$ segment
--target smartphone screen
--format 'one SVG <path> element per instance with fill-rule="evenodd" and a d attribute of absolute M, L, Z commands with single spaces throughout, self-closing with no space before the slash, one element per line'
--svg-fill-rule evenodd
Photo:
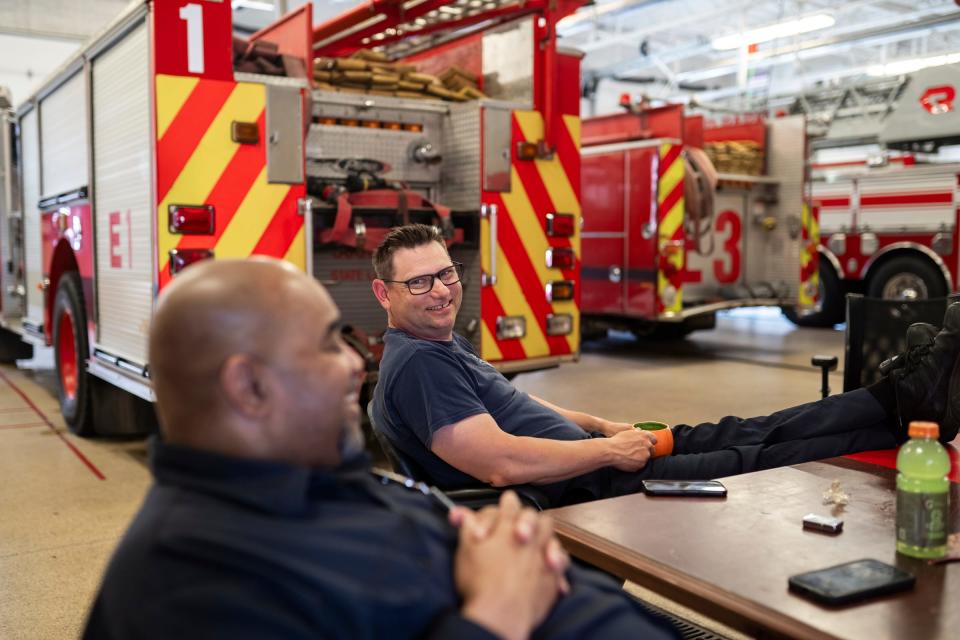
<path fill-rule="evenodd" d="M 914 576 L 891 565 L 872 559 L 865 559 L 793 576 L 788 579 L 790 589 L 817 601 L 829 604 L 842 604 L 913 587 L 915 580 Z"/>
<path fill-rule="evenodd" d="M 643 480 L 642 483 L 645 493 L 652 496 L 689 496 L 712 497 L 724 497 L 727 493 L 726 489 L 720 482 L 713 480 Z"/>

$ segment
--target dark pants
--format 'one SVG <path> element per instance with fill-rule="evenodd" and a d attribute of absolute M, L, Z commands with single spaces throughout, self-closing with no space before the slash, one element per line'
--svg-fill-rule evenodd
<path fill-rule="evenodd" d="M 674 427 L 674 455 L 653 459 L 639 472 L 626 472 L 611 468 L 604 468 L 550 487 L 547 492 L 555 505 L 640 492 L 643 479 L 711 479 L 843 455 L 867 450 L 892 448 L 897 444 L 886 412 L 865 388 L 780 411 L 768 416 L 750 418 L 726 417 L 715 423 L 704 423 L 697 426 L 679 425 Z"/>

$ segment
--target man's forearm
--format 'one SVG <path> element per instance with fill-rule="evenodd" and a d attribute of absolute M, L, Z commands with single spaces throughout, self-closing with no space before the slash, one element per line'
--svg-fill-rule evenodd
<path fill-rule="evenodd" d="M 487 481 L 496 486 L 506 486 L 522 484 L 546 484 L 576 477 L 614 463 L 617 459 L 608 439 L 591 439 L 567 441 L 517 436 L 511 446 L 498 460 L 497 469 Z"/>

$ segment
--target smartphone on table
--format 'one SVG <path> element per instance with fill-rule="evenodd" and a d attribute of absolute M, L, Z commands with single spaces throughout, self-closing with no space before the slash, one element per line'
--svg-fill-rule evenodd
<path fill-rule="evenodd" d="M 725 497 L 728 493 L 723 484 L 715 480 L 643 480 L 642 485 L 645 493 L 652 496 L 682 496 L 705 497 Z"/>
<path fill-rule="evenodd" d="M 896 567 L 874 559 L 863 559 L 789 577 L 788 582 L 790 590 L 822 603 L 833 605 L 841 605 L 869 598 L 912 588 L 916 582 L 914 576 Z"/>

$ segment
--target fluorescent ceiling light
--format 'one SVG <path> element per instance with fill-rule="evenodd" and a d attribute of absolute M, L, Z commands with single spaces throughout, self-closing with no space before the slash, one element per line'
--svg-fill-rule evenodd
<path fill-rule="evenodd" d="M 826 14 L 818 14 L 798 19 L 782 22 L 735 34 L 714 39 L 710 42 L 713 48 L 719 50 L 728 50 L 790 36 L 831 27 L 836 23 L 833 16 Z"/>
<path fill-rule="evenodd" d="M 267 2 L 255 0 L 232 0 L 231 5 L 233 9 L 247 9 L 272 12 L 276 9 L 272 2 Z"/>
<path fill-rule="evenodd" d="M 960 53 L 955 53 L 928 57 L 904 60 L 883 64 L 869 66 L 866 71 L 869 75 L 878 77 L 889 76 L 893 76 L 907 74 L 928 67 L 939 66 L 960 63 Z"/>

